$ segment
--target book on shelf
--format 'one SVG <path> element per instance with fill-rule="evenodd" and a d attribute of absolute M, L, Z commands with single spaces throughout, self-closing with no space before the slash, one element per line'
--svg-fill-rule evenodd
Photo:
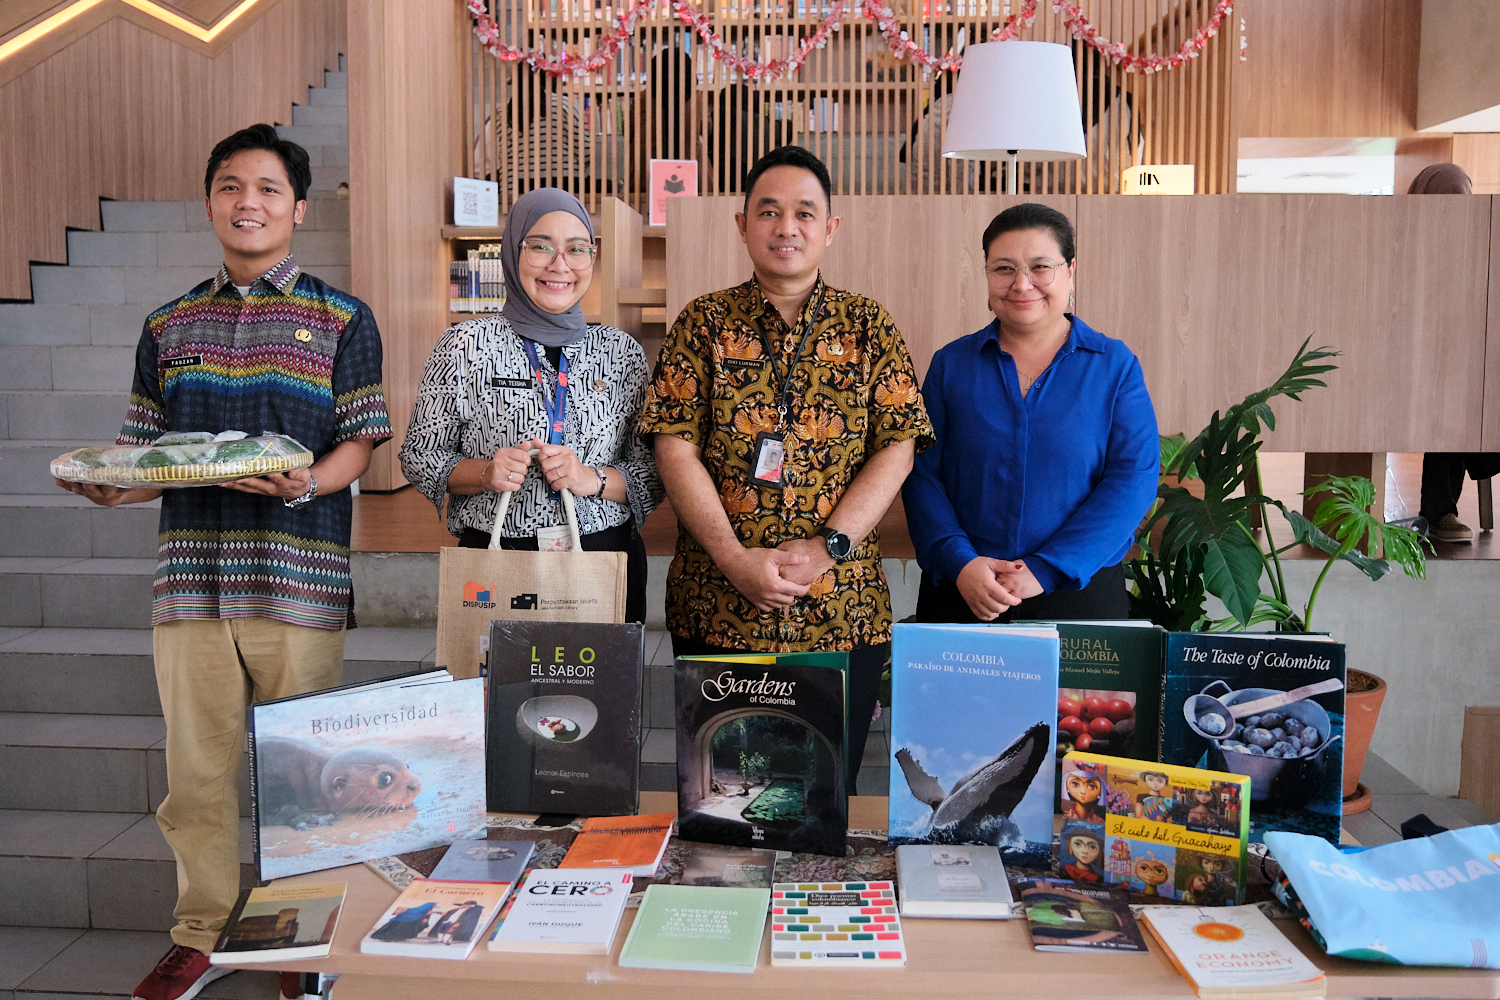
<path fill-rule="evenodd" d="M 608 954 L 630 895 L 633 875 L 621 869 L 534 869 L 529 871 L 487 944 L 488 950 L 500 952 L 541 952 L 575 954 Z"/>
<path fill-rule="evenodd" d="M 558 868 L 607 869 L 627 871 L 637 876 L 648 877 L 656 872 L 671 836 L 674 813 L 630 816 L 593 817 L 586 821 L 561 862 Z"/>
<path fill-rule="evenodd" d="M 847 653 L 811 652 L 677 657 L 675 669 L 679 837 L 692 841 L 840 856 L 845 853 L 848 812 L 845 766 L 847 721 L 846 692 Z"/>
<path fill-rule="evenodd" d="M 910 918 L 1007 919 L 1019 915 L 998 849 L 988 845 L 903 844 L 897 848 L 899 898 L 902 916 Z"/>
<path fill-rule="evenodd" d="M 874 968 L 906 965 L 906 952 L 894 884 L 888 881 L 856 882 L 774 883 L 771 904 L 771 962 L 772 966 Z"/>
<path fill-rule="evenodd" d="M 644 633 L 642 624 L 532 621 L 493 621 L 489 628 L 487 757 L 489 762 L 487 799 L 490 811 L 556 813 L 591 816 L 630 815 L 638 809 Z"/>
<path fill-rule="evenodd" d="M 1311 1000 L 1325 995 L 1327 986 L 1324 975 L 1254 904 L 1211 909 L 1186 906 L 1148 906 L 1141 909 L 1140 921 L 1166 953 L 1174 965 L 1203 1000 L 1234 1000 L 1247 997 L 1280 1000 Z"/>
<path fill-rule="evenodd" d="M 1096 884 L 1118 885 L 1127 890 L 1204 906 L 1236 905 L 1244 900 L 1251 808 L 1252 781 L 1241 775 L 1073 751 L 1062 762 L 1063 803 L 1059 863 L 1062 873 L 1081 885 Z"/>
<path fill-rule="evenodd" d="M 467 958 L 511 891 L 507 883 L 446 881 L 414 879 L 360 942 L 360 953 L 368 954 L 459 960 Z"/>
<path fill-rule="evenodd" d="M 760 849 L 728 847 L 695 843 L 688 845 L 688 854 L 683 869 L 680 882 L 685 885 L 766 888 L 772 885 L 777 856 L 777 851 Z"/>
<path fill-rule="evenodd" d="M 501 244 L 482 244 L 468 248 L 464 259 L 449 261 L 449 311 L 456 313 L 488 314 L 501 312 L 506 300 L 506 286 L 499 256 Z"/>
<path fill-rule="evenodd" d="M 535 844 L 531 841 L 510 841 L 476 839 L 453 842 L 428 877 L 437 880 L 515 884 L 524 872 L 534 852 Z"/>
<path fill-rule="evenodd" d="M 1053 721 L 1057 703 L 1058 632 L 1050 626 L 956 626 L 899 623 L 895 626 L 892 651 L 892 717 L 890 737 L 894 760 L 890 770 L 889 833 L 892 843 L 990 844 L 998 847 L 1007 865 L 1048 868 L 1053 830 L 1054 758 Z"/>
<path fill-rule="evenodd" d="M 767 921 L 771 889 L 654 884 L 648 887 L 621 951 L 619 965 L 629 967 L 712 972 L 752 973 L 755 969 Z"/>
<path fill-rule="evenodd" d="M 243 891 L 208 959 L 215 965 L 237 965 L 266 962 L 287 962 L 328 957 L 347 888 L 345 881 L 256 887 Z"/>
<path fill-rule="evenodd" d="M 1166 763 L 1246 775 L 1251 778 L 1250 843 L 1259 843 L 1270 830 L 1316 835 L 1338 845 L 1342 818 L 1345 647 L 1325 635 L 1298 635 L 1282 633 L 1169 633 L 1162 703 L 1162 734 L 1159 760 Z"/>
<path fill-rule="evenodd" d="M 1039 879 L 1020 883 L 1018 887 L 1035 949 L 1043 952 L 1094 953 L 1146 952 L 1147 948 L 1139 928 L 1124 897 L 1103 889 L 1085 888 L 1067 880 Z"/>
<path fill-rule="evenodd" d="M 253 847 L 260 880 L 269 880 L 447 844 L 455 839 L 483 837 L 486 827 L 484 792 L 485 768 L 482 680 L 454 680 L 446 670 L 432 670 L 259 703 L 248 708 Z"/>

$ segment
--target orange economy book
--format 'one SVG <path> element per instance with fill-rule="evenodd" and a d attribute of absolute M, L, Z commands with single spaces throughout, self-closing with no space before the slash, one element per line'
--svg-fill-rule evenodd
<path fill-rule="evenodd" d="M 632 816 L 595 817 L 588 819 L 558 867 L 563 868 L 606 868 L 627 870 L 638 876 L 649 877 L 655 873 L 671 836 L 675 813 L 662 813 Z"/>

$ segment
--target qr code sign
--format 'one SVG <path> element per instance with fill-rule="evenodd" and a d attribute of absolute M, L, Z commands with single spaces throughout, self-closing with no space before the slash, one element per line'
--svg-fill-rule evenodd
<path fill-rule="evenodd" d="M 479 202 L 479 192 L 474 190 L 467 190 L 462 193 L 462 214 L 470 217 L 477 216 L 481 210 Z"/>

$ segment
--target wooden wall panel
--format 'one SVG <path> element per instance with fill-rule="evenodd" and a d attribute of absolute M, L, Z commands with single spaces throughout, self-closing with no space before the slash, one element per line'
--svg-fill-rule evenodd
<path fill-rule="evenodd" d="M 1500 134 L 1480 133 L 1476 134 L 1455 134 L 1452 138 L 1452 162 L 1464 168 L 1471 180 L 1475 194 L 1500 194 Z"/>
<path fill-rule="evenodd" d="M 99 229 L 99 197 L 121 200 L 174 200 L 201 197 L 204 164 L 213 145 L 234 130 L 259 121 L 290 122 L 292 103 L 306 100 L 306 87 L 322 84 L 322 70 L 336 68 L 338 54 L 345 50 L 345 0 L 283 0 L 270 6 L 222 52 L 212 59 L 120 18 L 107 22 L 0 87 L 0 295 L 0 299 L 30 298 L 29 261 L 66 262 L 66 228 Z"/>
<path fill-rule="evenodd" d="M 1487 391 L 1483 409 L 1480 451 L 1500 451 L 1500 199 L 1492 199 L 1495 203 L 1492 210 L 1488 310 L 1488 329 L 1491 333 L 1486 342 L 1484 374 Z"/>

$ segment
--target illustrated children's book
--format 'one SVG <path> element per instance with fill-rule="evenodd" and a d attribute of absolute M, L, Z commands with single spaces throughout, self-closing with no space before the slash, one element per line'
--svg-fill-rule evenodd
<path fill-rule="evenodd" d="M 821 967 L 874 968 L 906 965 L 906 954 L 894 884 L 888 881 L 856 882 L 775 883 L 772 894 L 772 923 L 771 964 L 808 968 Z"/>
<path fill-rule="evenodd" d="M 888 830 L 891 843 L 990 844 L 998 847 L 1007 865 L 1048 868 L 1053 827 L 1054 769 L 1054 714 L 1057 700 L 1058 634 L 1051 626 L 960 626 L 896 624 L 892 656 L 892 749 Z"/>
<path fill-rule="evenodd" d="M 1259 633 L 1170 633 L 1167 642 L 1160 760 L 1165 763 L 1247 775 L 1252 779 L 1250 842 L 1263 842 L 1265 832 L 1277 830 L 1321 836 L 1335 846 L 1339 841 L 1342 814 L 1345 648 L 1326 636 Z"/>
<path fill-rule="evenodd" d="M 1147 947 L 1126 900 L 1103 889 L 1087 888 L 1068 881 L 1039 879 L 1020 883 L 1019 888 L 1035 950 L 1051 952 L 1146 952 Z"/>
<path fill-rule="evenodd" d="M 846 653 L 821 652 L 678 657 L 675 666 L 679 836 L 684 840 L 839 856 L 845 855 L 847 822 L 846 755 Z"/>
<path fill-rule="evenodd" d="M 504 883 L 514 884 L 519 880 L 534 852 L 535 843 L 531 841 L 463 840 L 452 844 L 432 871 L 430 877 L 437 880 Z"/>
<path fill-rule="evenodd" d="M 254 847 L 260 880 L 269 880 L 447 844 L 459 839 L 485 836 L 483 686 L 481 679 L 453 680 L 446 671 L 436 670 L 259 703 L 248 708 Z"/>
<path fill-rule="evenodd" d="M 1205 906 L 1235 905 L 1243 900 L 1250 813 L 1251 781 L 1242 776 L 1073 751 L 1064 758 L 1062 771 L 1063 805 L 1059 864 L 1063 874 L 1080 885 L 1118 886 L 1127 890 Z"/>
<path fill-rule="evenodd" d="M 755 970 L 766 923 L 771 889 L 710 887 L 655 884 L 649 886 L 619 956 L 619 965 L 627 967 L 749 973 Z"/>
<path fill-rule="evenodd" d="M 638 811 L 641 699 L 643 680 L 643 626 L 638 623 L 615 624 L 579 622 L 496 621 L 491 624 L 489 656 L 488 771 L 488 803 L 490 811 L 554 813 L 595 816 L 628 815 Z"/>
<path fill-rule="evenodd" d="M 558 868 L 616 869 L 628 871 L 637 876 L 648 877 L 654 874 L 662 858 L 671 835 L 674 816 L 670 813 L 592 819 L 586 821 L 561 862 Z"/>
<path fill-rule="evenodd" d="M 1020 915 L 1014 906 L 1012 893 L 998 849 L 987 845 L 944 845 L 910 844 L 897 848 L 899 898 L 902 915 L 907 918 L 926 917 L 977 919 L 1004 919 Z"/>
<path fill-rule="evenodd" d="M 466 959 L 510 892 L 511 886 L 505 883 L 444 881 L 416 879 L 408 886 L 360 942 L 360 953 L 459 960 Z"/>
<path fill-rule="evenodd" d="M 346 882 L 255 887 L 244 891 L 209 957 L 211 964 L 220 965 L 294 961 L 327 957 L 345 896 Z"/>
<path fill-rule="evenodd" d="M 627 871 L 599 869 L 533 869 L 527 874 L 502 922 L 498 925 L 487 946 L 490 951 L 608 954 L 630 895 L 632 875 Z"/>
<path fill-rule="evenodd" d="M 1326 995 L 1325 977 L 1254 904 L 1208 910 L 1189 906 L 1148 906 L 1141 909 L 1140 921 L 1167 953 L 1173 964 L 1203 1000 L 1233 1000 L 1244 997 L 1308 1000 Z"/>

